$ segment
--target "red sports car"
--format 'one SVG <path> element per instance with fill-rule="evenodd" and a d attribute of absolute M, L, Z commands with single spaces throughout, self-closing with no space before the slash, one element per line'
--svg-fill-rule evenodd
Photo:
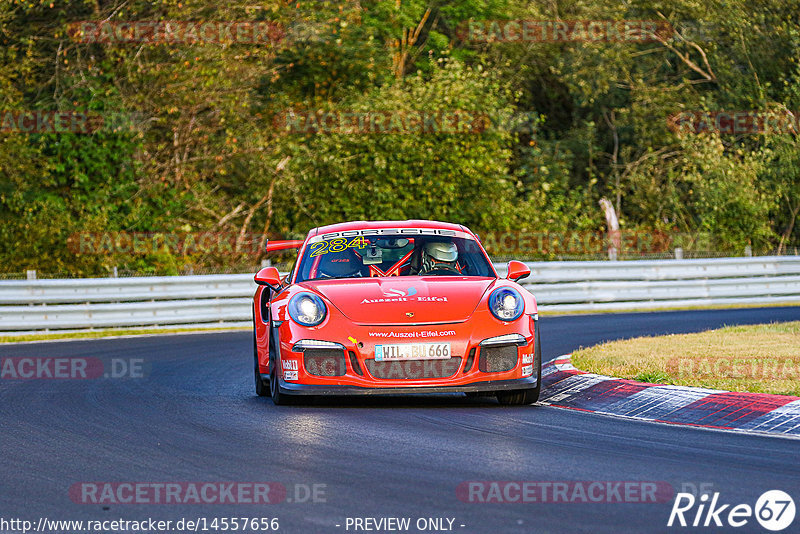
<path fill-rule="evenodd" d="M 254 331 L 255 386 L 258 396 L 271 396 L 275 404 L 285 404 L 304 395 L 369 395 L 373 394 L 463 392 L 469 395 L 496 395 L 501 404 L 528 404 L 538 400 L 541 384 L 541 356 L 536 298 L 515 282 L 531 274 L 522 262 L 509 261 L 507 279 L 500 279 L 476 235 L 462 225 L 430 221 L 348 222 L 313 229 L 299 246 L 298 258 L 290 274 L 282 278 L 275 267 L 265 267 L 255 275 L 258 287 L 253 303 Z"/>

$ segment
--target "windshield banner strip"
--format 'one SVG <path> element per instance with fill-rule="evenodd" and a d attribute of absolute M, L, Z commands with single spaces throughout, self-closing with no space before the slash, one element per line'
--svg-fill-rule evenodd
<path fill-rule="evenodd" d="M 413 236 L 417 235 L 428 236 L 443 236 L 474 240 L 474 236 L 466 232 L 446 229 L 430 228 L 381 228 L 377 229 L 369 229 L 334 232 L 316 235 L 309 240 L 310 243 L 337 238 L 351 238 L 359 236 L 370 236 L 393 235 Z"/>

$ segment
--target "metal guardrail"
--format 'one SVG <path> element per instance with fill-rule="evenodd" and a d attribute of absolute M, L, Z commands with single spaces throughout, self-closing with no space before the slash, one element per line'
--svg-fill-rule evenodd
<path fill-rule="evenodd" d="M 527 263 L 533 273 L 521 283 L 536 296 L 542 312 L 640 309 L 727 304 L 800 302 L 800 256 L 768 257 L 644 261 L 542 262 Z M 0 281 L 0 332 L 170 325 L 247 325 L 251 317 L 251 300 L 255 287 L 251 274 L 198 276 Z M 506 264 L 496 266 L 500 276 L 505 276 Z"/>

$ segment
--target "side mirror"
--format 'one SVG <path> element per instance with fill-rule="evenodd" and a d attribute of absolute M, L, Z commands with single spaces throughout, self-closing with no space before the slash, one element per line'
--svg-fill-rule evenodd
<path fill-rule="evenodd" d="M 265 267 L 257 272 L 254 278 L 255 283 L 263 286 L 267 286 L 276 291 L 281 284 L 281 277 L 276 267 Z"/>
<path fill-rule="evenodd" d="M 515 282 L 523 279 L 527 277 L 531 274 L 530 268 L 520 261 L 513 260 L 508 263 L 507 270 L 507 279 Z"/>

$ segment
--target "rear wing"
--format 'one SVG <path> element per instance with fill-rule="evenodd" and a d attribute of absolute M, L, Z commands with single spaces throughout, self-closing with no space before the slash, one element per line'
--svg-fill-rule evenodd
<path fill-rule="evenodd" d="M 265 251 L 266 253 L 284 250 L 299 249 L 302 245 L 304 241 L 302 240 L 283 240 L 279 241 L 267 241 L 265 244 Z"/>

